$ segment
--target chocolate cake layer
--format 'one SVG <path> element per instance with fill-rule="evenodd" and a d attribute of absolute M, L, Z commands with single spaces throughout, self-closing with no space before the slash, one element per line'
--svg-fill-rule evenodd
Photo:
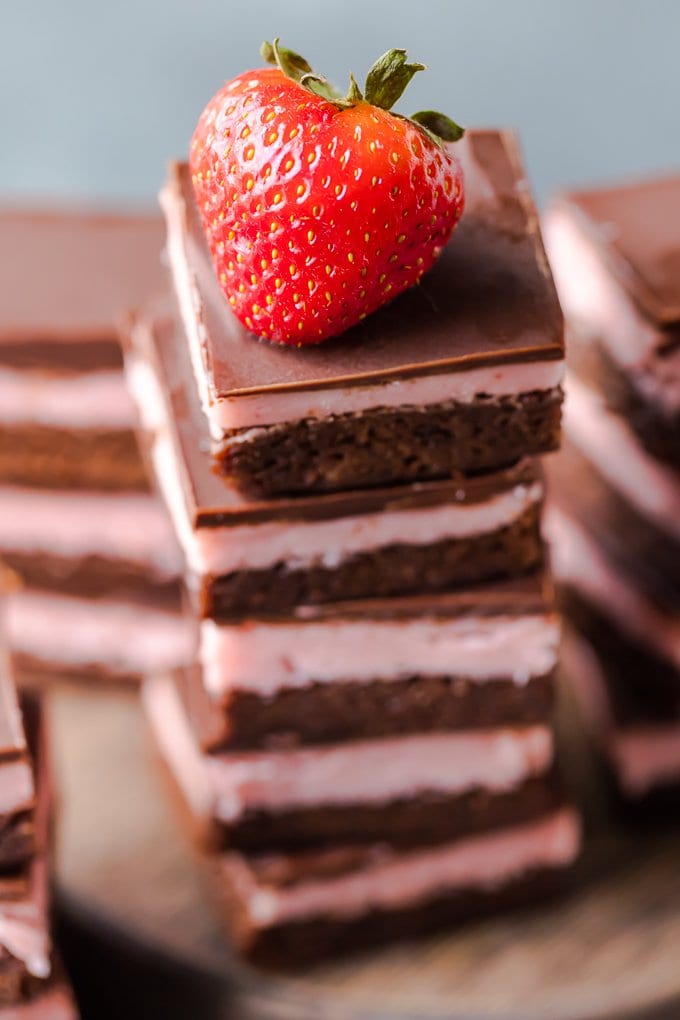
<path fill-rule="evenodd" d="M 22 425 L 3 425 L 0 412 L 0 477 L 3 483 L 62 489 L 71 487 L 75 488 L 113 491 L 123 489 L 148 490 L 148 481 L 133 430 L 68 429 L 30 424 Z"/>
<path fill-rule="evenodd" d="M 384 841 L 393 846 L 406 848 L 435 844 L 532 820 L 562 804 L 562 795 L 553 775 L 529 779 L 516 790 L 506 794 L 490 794 L 481 788 L 455 796 L 423 794 L 411 799 L 396 800 L 380 805 L 321 806 L 304 810 L 284 810 L 279 813 L 249 811 L 236 822 L 216 827 L 214 837 L 216 844 L 246 852 L 282 848 L 297 848 L 335 843 Z"/>
<path fill-rule="evenodd" d="M 153 311 L 132 323 L 127 340 L 126 359 L 131 390 L 139 408 L 149 460 L 183 546 L 197 608 L 202 615 L 224 618 L 290 612 L 301 602 L 312 604 L 373 595 L 391 596 L 417 591 L 436 591 L 497 576 L 520 573 L 540 565 L 542 557 L 538 520 L 543 488 L 535 466 L 526 460 L 501 472 L 471 479 L 276 500 L 268 503 L 248 499 L 215 474 L 209 450 L 208 422 L 198 402 L 185 343 L 170 319 Z"/>
<path fill-rule="evenodd" d="M 35 848 L 35 819 L 36 797 L 34 777 L 30 754 L 16 692 L 15 678 L 5 644 L 4 634 L 0 643 L 0 872 L 10 871 L 26 864 Z"/>
<path fill-rule="evenodd" d="M 185 166 L 176 167 L 162 199 L 168 223 L 168 253 L 197 379 L 221 468 L 247 490 L 273 494 L 338 489 L 394 483 L 502 467 L 522 455 L 555 448 L 558 442 L 561 365 L 563 346 L 561 314 L 543 252 L 536 216 L 527 192 L 514 139 L 506 133 L 469 131 L 460 151 L 466 170 L 466 213 L 454 239 L 422 283 L 336 340 L 299 350 L 255 342 L 233 317 L 214 275 Z M 288 474 L 280 468 L 280 456 L 291 465 Z"/>
<path fill-rule="evenodd" d="M 525 455 L 535 455 L 557 449 L 559 442 L 562 395 L 558 388 L 499 398 L 479 398 L 473 406 L 450 402 L 423 409 L 376 410 L 364 413 L 358 422 L 356 415 L 339 415 L 326 420 L 302 420 L 288 427 L 279 426 L 259 431 L 245 442 L 236 442 L 219 460 L 224 473 L 243 489 L 269 497 L 314 491 L 319 492 L 458 476 L 465 485 L 465 475 L 502 469 Z"/>
<path fill-rule="evenodd" d="M 600 547 L 632 581 L 663 609 L 674 610 L 680 609 L 680 539 L 659 527 L 653 520 L 643 514 L 609 483 L 575 445 L 566 441 L 559 455 L 547 467 L 549 482 L 552 478 L 557 490 L 564 493 L 563 501 L 569 500 L 569 506 L 586 525 Z"/>
<path fill-rule="evenodd" d="M 415 676 L 402 680 L 326 684 L 316 683 L 302 689 L 288 688 L 262 698 L 253 692 L 234 690 L 218 702 L 207 695 L 198 670 L 185 673 L 179 686 L 196 736 L 204 750 L 214 753 L 221 751 L 288 747 L 458 729 L 481 729 L 501 726 L 528 725 L 549 720 L 552 714 L 555 694 L 552 674 L 531 678 L 523 685 L 509 678 L 479 683 L 472 679 L 454 676 Z"/>
<path fill-rule="evenodd" d="M 284 613 L 299 604 L 319 604 L 369 596 L 386 597 L 417 592 L 436 592 L 489 579 L 528 572 L 541 565 L 540 508 L 536 503 L 510 525 L 495 532 L 438 542 L 426 546 L 392 545 L 368 553 L 353 555 L 335 567 L 314 566 L 308 569 L 290 570 L 283 565 L 267 570 L 243 571 L 205 579 L 197 592 L 199 614 L 216 619 L 230 619 L 261 614 Z"/>
<path fill-rule="evenodd" d="M 306 965 L 327 956 L 426 933 L 501 909 L 535 902 L 559 888 L 578 851 L 578 825 L 570 811 L 563 809 L 530 823 L 414 852 L 396 853 L 383 846 L 260 857 L 229 854 L 216 861 L 217 892 L 223 895 L 238 950 L 261 964 L 286 967 Z"/>

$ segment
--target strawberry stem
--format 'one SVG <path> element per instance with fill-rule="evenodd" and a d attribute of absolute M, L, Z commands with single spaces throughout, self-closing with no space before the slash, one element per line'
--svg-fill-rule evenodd
<path fill-rule="evenodd" d="M 260 51 L 264 61 L 278 67 L 282 73 L 312 93 L 325 99 L 340 109 L 347 109 L 364 101 L 388 112 L 401 96 L 416 73 L 427 68 L 421 63 L 408 63 L 406 49 L 391 49 L 381 56 L 368 71 L 363 94 L 351 72 L 348 95 L 344 97 L 321 75 L 314 71 L 305 58 L 293 51 L 280 45 L 279 39 L 275 38 L 272 43 L 264 41 Z M 431 140 L 441 147 L 444 142 L 454 142 L 463 137 L 464 129 L 444 114 L 428 110 L 403 119 L 409 120 Z"/>

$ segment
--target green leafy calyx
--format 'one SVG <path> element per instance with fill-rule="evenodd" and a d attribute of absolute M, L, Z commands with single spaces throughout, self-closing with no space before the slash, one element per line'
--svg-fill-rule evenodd
<path fill-rule="evenodd" d="M 348 93 L 344 97 L 321 75 L 315 72 L 304 57 L 282 46 L 278 38 L 271 43 L 263 42 L 260 53 L 266 62 L 276 66 L 289 78 L 295 81 L 310 92 L 327 100 L 343 110 L 364 102 L 389 112 L 402 95 L 416 73 L 426 69 L 422 63 L 408 63 L 406 49 L 390 49 L 374 63 L 368 72 L 363 93 L 351 73 Z M 438 145 L 459 140 L 464 135 L 464 129 L 445 115 L 428 109 L 406 118 Z"/>

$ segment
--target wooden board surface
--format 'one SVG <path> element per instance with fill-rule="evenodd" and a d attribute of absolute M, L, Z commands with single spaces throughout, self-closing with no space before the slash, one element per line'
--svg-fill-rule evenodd
<path fill-rule="evenodd" d="M 92 691 L 66 686 L 53 690 L 51 710 L 62 795 L 57 881 L 71 903 L 82 903 L 93 916 L 213 979 L 217 975 L 229 988 L 238 987 L 241 1016 L 267 1018 L 392 1018 L 407 1017 L 526 1020 L 599 1020 L 629 1017 L 680 1018 L 680 830 L 637 830 L 621 826 L 610 814 L 601 790 L 590 782 L 592 829 L 583 868 L 583 884 L 566 900 L 538 910 L 466 927 L 450 934 L 316 969 L 300 978 L 274 978 L 243 971 L 232 958 L 219 916 L 155 753 L 134 692 Z M 582 745 L 574 748 L 574 771 L 591 776 L 593 765 Z M 192 1020 L 217 1016 L 213 999 L 212 1012 L 197 1011 Z"/>

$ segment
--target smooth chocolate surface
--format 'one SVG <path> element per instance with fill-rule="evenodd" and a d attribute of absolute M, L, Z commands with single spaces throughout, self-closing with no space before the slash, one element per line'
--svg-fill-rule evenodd
<path fill-rule="evenodd" d="M 96 368 L 111 364 L 116 337 L 116 321 L 128 309 L 164 287 L 164 277 L 160 255 L 163 244 L 162 218 L 155 215 L 119 215 L 84 210 L 52 209 L 36 210 L 7 208 L 0 211 L 0 257 L 3 269 L 3 283 L 0 295 L 0 364 L 6 360 L 3 352 L 6 346 L 8 363 L 30 366 L 42 365 L 78 367 L 81 352 L 75 341 L 97 342 L 100 355 Z M 83 368 L 95 367 L 92 363 L 93 352 L 83 349 Z"/>
<path fill-rule="evenodd" d="M 456 149 L 464 164 L 467 205 L 461 223 L 436 265 L 418 285 L 336 340 L 303 349 L 287 348 L 255 340 L 234 317 L 215 276 L 196 207 L 187 165 L 176 165 L 171 172 L 173 199 L 184 209 L 187 259 L 201 300 L 198 312 L 206 331 L 205 360 L 209 383 L 216 398 L 246 394 L 352 386 L 503 363 L 563 357 L 563 326 L 561 313 L 542 245 L 536 213 L 528 191 L 515 137 L 510 132 L 470 131 Z"/>
<path fill-rule="evenodd" d="M 217 527 L 275 520 L 314 520 L 438 505 L 449 502 L 468 504 L 481 502 L 500 492 L 538 478 L 536 467 L 529 459 L 492 474 L 383 488 L 327 493 L 265 500 L 247 496 L 215 472 L 207 420 L 201 408 L 184 335 L 169 306 L 165 305 L 142 314 L 130 321 L 123 338 L 131 356 L 151 364 L 165 394 L 176 454 L 180 466 L 188 509 L 195 527 Z"/>
<path fill-rule="evenodd" d="M 303 689 L 287 688 L 265 697 L 237 689 L 220 701 L 213 700 L 205 690 L 198 667 L 177 676 L 177 683 L 195 737 L 205 751 L 215 753 L 232 750 L 275 749 L 423 733 L 549 723 L 554 709 L 555 688 L 552 674 L 533 678 L 519 685 L 510 677 L 481 683 L 456 673 L 453 663 L 450 676 L 415 676 L 402 680 L 359 682 L 317 683 Z"/>
<path fill-rule="evenodd" d="M 680 341 L 680 174 L 607 188 L 570 192 L 565 199 L 579 215 L 580 224 L 586 229 L 612 273 L 647 317 L 669 333 L 660 336 L 661 342 L 673 345 Z"/>

